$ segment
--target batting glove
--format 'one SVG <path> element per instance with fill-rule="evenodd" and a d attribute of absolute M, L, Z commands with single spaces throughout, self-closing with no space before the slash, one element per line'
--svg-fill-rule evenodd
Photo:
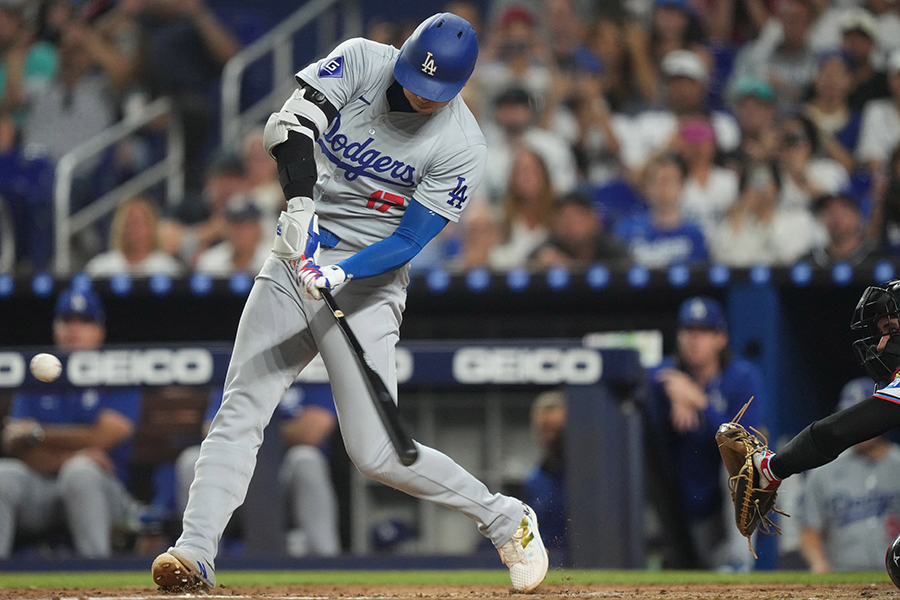
<path fill-rule="evenodd" d="M 314 300 L 322 300 L 321 289 L 332 289 L 349 279 L 349 278 L 342 268 L 336 265 L 324 266 L 320 266 L 313 263 L 307 263 L 300 268 L 298 284 L 305 297 Z"/>

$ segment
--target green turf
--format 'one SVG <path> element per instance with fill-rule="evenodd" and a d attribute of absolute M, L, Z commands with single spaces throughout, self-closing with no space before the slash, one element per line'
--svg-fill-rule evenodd
<path fill-rule="evenodd" d="M 576 585 L 597 584 L 648 585 L 660 586 L 681 584 L 726 583 L 783 584 L 866 583 L 889 581 L 886 572 L 816 574 L 794 571 L 762 571 L 750 574 L 731 575 L 697 571 L 667 571 L 553 570 L 548 575 L 546 583 Z M 487 571 L 234 571 L 217 574 L 219 583 L 230 587 L 270 585 L 425 585 L 509 584 L 508 573 L 500 569 Z M 0 574 L 0 588 L 47 587 L 101 588 L 131 586 L 144 588 L 152 587 L 148 572 L 70 572 L 66 573 L 20 573 Z"/>

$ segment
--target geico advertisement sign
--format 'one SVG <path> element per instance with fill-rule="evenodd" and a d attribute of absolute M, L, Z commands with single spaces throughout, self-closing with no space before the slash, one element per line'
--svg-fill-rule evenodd
<path fill-rule="evenodd" d="M 456 351 L 453 358 L 453 376 L 458 382 L 468 384 L 577 384 L 586 385 L 598 382 L 602 374 L 602 357 L 598 351 L 582 348 L 538 348 L 470 347 Z"/>
<path fill-rule="evenodd" d="M 65 375 L 70 383 L 77 386 L 118 385 L 161 385 L 176 384 L 195 385 L 208 383 L 212 379 L 214 362 L 212 352 L 199 348 L 174 349 L 78 351 L 69 355 L 65 365 Z M 17 352 L 0 353 L 0 387 L 17 387 L 24 382 L 26 370 L 25 358 Z"/>

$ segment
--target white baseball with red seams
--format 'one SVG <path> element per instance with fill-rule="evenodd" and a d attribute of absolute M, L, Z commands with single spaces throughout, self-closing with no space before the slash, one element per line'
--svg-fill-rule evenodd
<path fill-rule="evenodd" d="M 30 370 L 34 377 L 39 380 L 45 382 L 50 382 L 54 381 L 61 375 L 62 367 L 60 360 L 54 355 L 47 353 L 41 353 L 34 356 L 30 363 Z"/>

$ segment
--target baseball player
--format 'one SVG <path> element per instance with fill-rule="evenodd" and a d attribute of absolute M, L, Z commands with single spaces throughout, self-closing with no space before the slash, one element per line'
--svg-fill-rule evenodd
<path fill-rule="evenodd" d="M 408 283 L 408 261 L 450 221 L 456 221 L 482 177 L 486 150 L 483 136 L 472 114 L 458 95 L 474 69 L 478 51 L 476 36 L 469 22 L 447 12 L 424 20 L 400 49 L 363 39 L 349 39 L 321 60 L 296 74 L 298 89 L 268 121 L 265 132 L 266 148 L 276 161 L 289 209 L 279 219 L 272 253 L 256 279 L 242 315 L 226 380 L 223 403 L 203 441 L 178 542 L 153 562 L 152 579 L 163 589 L 215 587 L 214 559 L 217 543 L 232 512 L 243 502 L 265 425 L 287 387 L 318 352 L 329 374 L 340 427 L 348 454 L 361 473 L 416 497 L 430 500 L 467 514 L 499 550 L 516 591 L 533 591 L 546 576 L 548 557 L 532 510 L 517 499 L 489 492 L 486 486 L 441 452 L 419 445 L 419 458 L 411 467 L 403 466 L 394 451 L 348 345 L 321 297 L 321 289 L 335 289 L 335 297 L 381 376 L 396 393 L 395 351 Z"/>
<path fill-rule="evenodd" d="M 850 328 L 861 332 L 861 338 L 853 343 L 853 350 L 859 362 L 876 384 L 873 394 L 860 402 L 811 424 L 791 440 L 776 454 L 766 448 L 753 453 L 754 488 L 775 491 L 785 478 L 829 463 L 850 447 L 881 435 L 894 428 L 900 427 L 900 279 L 866 288 L 856 306 Z M 900 536 L 887 549 L 886 568 L 893 582 L 900 588 Z"/>
<path fill-rule="evenodd" d="M 113 552 L 112 534 L 117 523 L 126 518 L 132 502 L 125 487 L 135 425 L 140 416 L 141 390 L 131 386 L 109 389 L 67 387 L 60 389 L 16 394 L 8 421 L 2 432 L 2 448 L 7 458 L 0 458 L 0 560 L 10 556 L 16 534 L 42 536 L 60 527 L 69 530 L 76 553 L 83 558 L 108 558 Z M 101 347 L 106 339 L 105 311 L 100 297 L 92 290 L 80 291 L 71 288 L 62 292 L 57 300 L 53 325 L 54 344 L 63 352 L 94 351 Z"/>

